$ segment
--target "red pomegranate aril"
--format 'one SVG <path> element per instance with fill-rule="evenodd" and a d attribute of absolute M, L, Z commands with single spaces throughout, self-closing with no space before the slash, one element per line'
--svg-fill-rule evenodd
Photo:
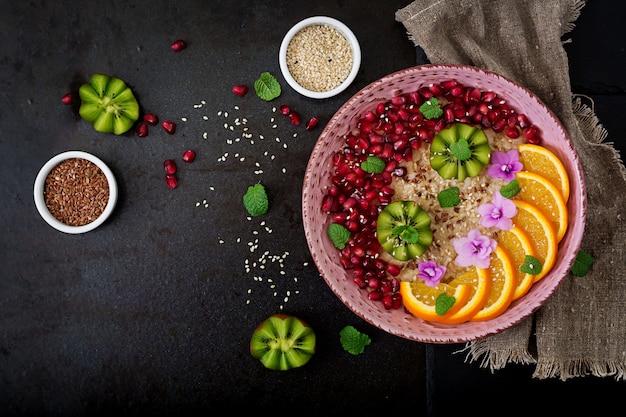
<path fill-rule="evenodd" d="M 136 131 L 136 135 L 139 137 L 146 137 L 148 134 L 148 126 L 144 123 L 140 123 L 137 127 Z"/>
<path fill-rule="evenodd" d="M 465 92 L 465 88 L 461 86 L 455 86 L 450 89 L 449 92 L 452 97 L 461 97 L 463 96 Z"/>
<path fill-rule="evenodd" d="M 174 41 L 171 45 L 171 49 L 175 52 L 179 52 L 186 48 L 186 46 L 187 46 L 185 41 L 181 39 Z"/>
<path fill-rule="evenodd" d="M 72 93 L 66 93 L 62 98 L 62 103 L 66 105 L 68 105 L 72 104 L 73 100 L 73 96 Z"/>
<path fill-rule="evenodd" d="M 541 142 L 540 133 L 538 128 L 534 125 L 531 125 L 522 131 L 527 143 L 534 144 L 540 144 Z"/>
<path fill-rule="evenodd" d="M 453 88 L 458 86 L 458 82 L 456 80 L 450 79 L 452 80 L 446 80 L 442 82 L 441 81 L 441 85 L 444 90 L 444 91 L 448 92 Z"/>
<path fill-rule="evenodd" d="M 358 232 L 361 226 L 360 226 L 359 222 L 353 221 L 349 221 L 343 226 L 351 232 L 356 233 L 354 232 Z"/>
<path fill-rule="evenodd" d="M 321 209 L 325 212 L 331 212 L 334 204 L 334 199 L 333 197 L 329 195 L 325 195 L 322 200 Z"/>
<path fill-rule="evenodd" d="M 524 129 L 530 126 L 530 122 L 527 116 L 523 114 L 518 114 L 517 117 L 517 121 L 520 128 Z"/>
<path fill-rule="evenodd" d="M 429 87 L 422 87 L 418 89 L 418 91 L 422 97 L 426 100 L 427 100 L 433 97 L 433 93 L 430 91 Z"/>
<path fill-rule="evenodd" d="M 307 121 L 306 126 L 306 130 L 311 130 L 319 123 L 319 119 L 316 117 L 312 117 Z"/>
<path fill-rule="evenodd" d="M 442 96 L 444 93 L 444 89 L 441 84 L 431 84 L 429 87 L 430 92 L 434 95 L 432 96 Z"/>
<path fill-rule="evenodd" d="M 494 101 L 494 100 L 497 96 L 495 92 L 491 91 L 484 91 L 482 94 L 482 102 L 486 103 L 490 103 Z"/>
<path fill-rule="evenodd" d="M 406 101 L 406 97 L 402 95 L 398 95 L 400 96 L 395 96 L 391 98 L 391 103 L 395 106 L 400 106 L 404 105 Z"/>
<path fill-rule="evenodd" d="M 517 139 L 520 135 L 520 133 L 517 127 L 509 127 L 504 130 L 504 134 L 509 138 L 513 139 Z"/>
<path fill-rule="evenodd" d="M 494 132 L 499 133 L 503 131 L 507 125 L 507 121 L 504 119 L 499 119 L 495 121 L 494 121 L 491 127 L 494 131 Z"/>
<path fill-rule="evenodd" d="M 381 292 L 377 291 L 373 291 L 368 294 L 368 298 L 373 301 L 379 301 L 383 298 L 383 294 Z"/>
<path fill-rule="evenodd" d="M 175 133 L 176 129 L 176 124 L 173 122 L 169 120 L 164 120 L 162 123 L 162 128 L 170 135 Z"/>
<path fill-rule="evenodd" d="M 167 175 L 172 175 L 176 173 L 177 171 L 177 167 L 175 161 L 172 159 L 168 159 L 164 161 L 164 168 Z"/>
<path fill-rule="evenodd" d="M 344 212 L 336 212 L 338 213 L 333 213 L 332 218 L 335 223 L 341 224 L 343 225 L 347 217 L 347 214 Z"/>
<path fill-rule="evenodd" d="M 189 163 L 193 162 L 195 159 L 196 154 L 195 153 L 193 150 L 188 150 L 183 153 L 182 160 Z"/>
<path fill-rule="evenodd" d="M 400 266 L 396 265 L 397 264 L 388 263 L 386 267 L 386 272 L 393 276 L 397 276 L 401 271 L 401 270 Z"/>
<path fill-rule="evenodd" d="M 178 180 L 175 174 L 168 174 L 165 179 L 167 184 L 170 189 L 173 189 L 177 187 L 178 185 Z"/>
<path fill-rule="evenodd" d="M 363 117 L 363 118 L 369 122 L 373 122 L 377 119 L 377 115 L 372 111 L 367 111 Z"/>
<path fill-rule="evenodd" d="M 363 278 L 359 276 L 355 276 L 357 277 L 353 277 L 353 280 L 357 286 L 361 289 L 363 289 L 367 287 L 367 284 Z"/>
<path fill-rule="evenodd" d="M 291 108 L 287 105 L 281 105 L 279 109 L 280 113 L 283 115 L 288 116 L 291 112 Z"/>
<path fill-rule="evenodd" d="M 243 84 L 238 84 L 240 85 L 234 85 L 232 88 L 232 92 L 236 95 L 240 97 L 241 97 L 245 96 L 249 89 L 247 85 Z"/>
<path fill-rule="evenodd" d="M 145 122 L 150 125 L 155 126 L 158 122 L 158 118 L 155 114 L 151 113 L 145 113 L 143 117 L 144 122 Z"/>
<path fill-rule="evenodd" d="M 300 116 L 297 112 L 293 111 L 288 115 L 288 116 L 292 124 L 296 126 L 300 125 L 301 121 Z"/>
<path fill-rule="evenodd" d="M 385 103 L 379 103 L 376 108 L 376 114 L 381 115 L 385 113 L 386 109 Z"/>
<path fill-rule="evenodd" d="M 380 289 L 381 285 L 381 280 L 376 277 L 370 277 L 372 278 L 368 279 L 368 287 L 374 290 L 376 290 Z"/>

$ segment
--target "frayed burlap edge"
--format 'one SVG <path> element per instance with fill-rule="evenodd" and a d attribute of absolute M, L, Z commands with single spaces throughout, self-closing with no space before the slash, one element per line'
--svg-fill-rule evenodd
<path fill-rule="evenodd" d="M 600 362 L 592 360 L 580 359 L 578 360 L 571 360 L 559 362 L 555 361 L 551 361 L 538 365 L 533 375 L 539 379 L 553 378 L 558 377 L 563 381 L 572 378 L 587 375 L 592 375 L 596 377 L 614 377 L 615 380 L 626 380 L 626 366 L 623 362 L 615 361 L 604 361 Z"/>

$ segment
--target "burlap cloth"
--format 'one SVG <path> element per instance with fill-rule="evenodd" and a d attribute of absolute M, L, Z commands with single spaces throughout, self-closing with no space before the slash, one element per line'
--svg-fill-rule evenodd
<path fill-rule="evenodd" d="M 534 377 L 567 379 L 584 375 L 611 376 L 618 380 L 626 379 L 626 180 L 626 171 L 618 153 L 606 140 L 608 135 L 589 105 L 571 91 L 564 36 L 573 29 L 575 21 L 583 10 L 585 3 L 579 0 L 417 0 L 395 13 L 396 20 L 404 25 L 411 41 L 423 49 L 432 64 L 454 63 L 471 65 L 497 72 L 521 84 L 534 93 L 552 109 L 570 134 L 582 163 L 587 190 L 588 211 L 582 249 L 593 255 L 594 263 L 589 274 L 583 277 L 568 276 L 547 303 L 530 318 L 499 334 L 468 343 L 456 353 L 465 352 L 467 362 L 475 362 L 494 371 L 512 363 L 535 364 Z"/>

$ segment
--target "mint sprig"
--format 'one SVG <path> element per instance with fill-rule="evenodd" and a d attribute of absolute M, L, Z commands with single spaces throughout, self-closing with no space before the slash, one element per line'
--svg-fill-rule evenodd
<path fill-rule="evenodd" d="M 341 250 L 345 248 L 345 244 L 349 241 L 350 237 L 350 233 L 344 226 L 337 223 L 331 223 L 328 228 L 327 232 L 329 237 L 336 248 Z"/>
<path fill-rule="evenodd" d="M 437 98 L 433 97 L 426 101 L 421 105 L 419 109 L 423 116 L 427 119 L 434 119 L 439 117 L 443 114 L 443 110 L 440 108 L 439 103 Z"/>
<path fill-rule="evenodd" d="M 533 275 L 537 275 L 541 272 L 543 267 L 540 261 L 535 257 L 530 255 L 526 255 L 524 261 L 523 265 L 520 266 L 520 271 L 529 274 Z"/>
<path fill-rule="evenodd" d="M 435 305 L 435 310 L 436 314 L 442 316 L 446 314 L 451 307 L 455 304 L 456 300 L 455 296 L 449 296 L 447 293 L 443 292 L 436 298 Z"/>
<path fill-rule="evenodd" d="M 580 250 L 577 254 L 574 262 L 571 268 L 572 275 L 580 277 L 585 276 L 589 271 L 594 263 L 594 259 L 592 255 L 586 251 Z"/>
<path fill-rule="evenodd" d="M 365 172 L 372 173 L 382 173 L 384 170 L 386 165 L 384 161 L 380 158 L 375 156 L 368 156 L 365 161 L 361 162 L 361 167 Z"/>
<path fill-rule="evenodd" d="M 343 328 L 340 332 L 340 342 L 343 348 L 348 352 L 354 355 L 360 354 L 364 352 L 365 347 L 371 344 L 371 338 L 366 334 L 361 332 L 352 326 L 348 325 Z"/>
<path fill-rule="evenodd" d="M 251 216 L 259 216 L 263 215 L 267 213 L 269 207 L 269 203 L 267 194 L 265 188 L 262 184 L 258 183 L 248 187 L 247 191 L 243 197 L 243 202 L 246 209 Z"/>
<path fill-rule="evenodd" d="M 257 96 L 262 99 L 266 101 L 270 101 L 280 96 L 281 92 L 281 87 L 278 81 L 271 73 L 267 72 L 263 72 L 257 80 L 255 81 L 254 86 Z"/>
<path fill-rule="evenodd" d="M 517 179 L 513 179 L 513 180 L 504 186 L 500 188 L 500 193 L 503 197 L 508 198 L 512 198 L 520 192 L 520 187 L 519 182 Z"/>
<path fill-rule="evenodd" d="M 443 190 L 439 192 L 437 197 L 441 207 L 452 207 L 456 206 L 460 203 L 459 188 L 455 186 L 448 188 Z"/>
<path fill-rule="evenodd" d="M 392 235 L 397 236 L 407 243 L 412 244 L 417 243 L 419 234 L 413 226 L 409 225 L 399 225 L 392 228 Z"/>

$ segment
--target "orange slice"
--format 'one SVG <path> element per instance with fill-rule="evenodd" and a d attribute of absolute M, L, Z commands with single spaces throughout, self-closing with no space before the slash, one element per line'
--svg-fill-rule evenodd
<path fill-rule="evenodd" d="M 564 201 L 567 202 L 569 197 L 570 189 L 568 174 L 561 160 L 550 150 L 543 146 L 527 143 L 518 145 L 519 157 L 520 161 L 523 165 L 525 171 L 530 171 L 538 174 L 550 180 L 560 191 Z"/>
<path fill-rule="evenodd" d="M 556 233 L 552 222 L 544 215 L 542 211 L 532 204 L 522 200 L 516 199 L 512 199 L 518 209 L 517 213 L 512 219 L 515 227 L 520 227 L 525 231 L 532 242 L 535 249 L 536 257 L 542 264 L 542 269 L 540 273 L 535 275 L 534 280 L 535 283 L 544 277 L 551 269 L 554 265 L 556 259 L 557 247 Z"/>
<path fill-rule="evenodd" d="M 453 324 L 462 323 L 468 321 L 472 318 L 483 308 L 489 297 L 491 285 L 491 281 L 488 268 L 477 268 L 473 267 L 467 271 L 457 276 L 451 282 L 452 285 L 469 285 L 473 290 L 470 298 L 464 306 L 446 319 L 446 323 Z"/>
<path fill-rule="evenodd" d="M 509 306 L 513 300 L 517 282 L 517 276 L 514 269 L 513 262 L 508 252 L 499 244 L 491 255 L 489 274 L 491 283 L 488 297 L 483 308 L 476 313 L 470 320 L 473 321 L 484 321 L 492 319 L 503 313 Z"/>
<path fill-rule="evenodd" d="M 517 300 L 528 292 L 533 285 L 535 276 L 521 271 L 520 268 L 524 263 L 526 254 L 536 257 L 534 247 L 532 242 L 525 231 L 520 227 L 513 227 L 512 229 L 499 231 L 495 240 L 508 252 L 511 258 L 516 276 L 516 287 L 514 293 L 513 300 Z"/>
<path fill-rule="evenodd" d="M 560 192 L 549 180 L 542 176 L 533 172 L 527 171 L 521 171 L 515 174 L 520 186 L 520 191 L 517 195 L 516 198 L 526 201 L 534 205 L 542 211 L 555 226 L 557 244 L 562 239 L 567 229 L 568 223 L 568 213 L 566 205 Z"/>
<path fill-rule="evenodd" d="M 400 292 L 404 307 L 415 316 L 428 321 L 447 323 L 448 318 L 460 310 L 468 301 L 474 290 L 471 286 L 466 284 L 454 286 L 442 283 L 434 287 L 429 287 L 422 281 L 401 281 L 400 286 Z M 437 297 L 443 292 L 455 298 L 455 304 L 443 315 L 437 314 L 435 306 Z"/>

